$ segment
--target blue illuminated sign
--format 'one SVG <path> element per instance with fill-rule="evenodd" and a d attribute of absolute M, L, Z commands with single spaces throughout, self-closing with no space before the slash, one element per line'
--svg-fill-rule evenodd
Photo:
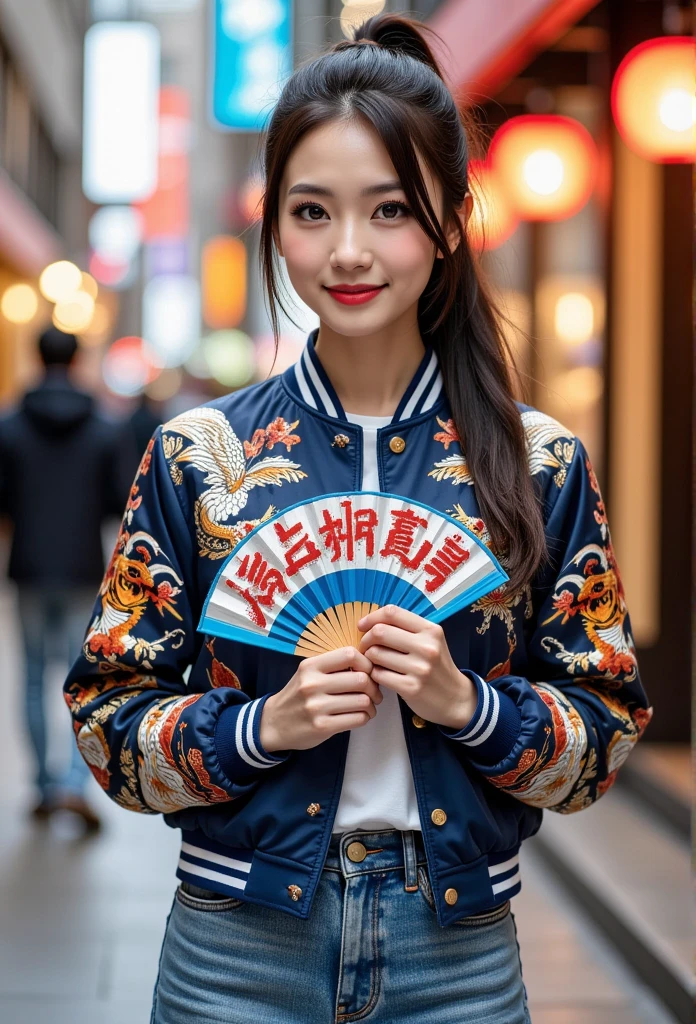
<path fill-rule="evenodd" d="M 213 12 L 212 115 L 217 127 L 241 131 L 261 131 L 268 120 L 283 85 L 292 72 L 292 0 L 215 0 L 211 5 Z"/>

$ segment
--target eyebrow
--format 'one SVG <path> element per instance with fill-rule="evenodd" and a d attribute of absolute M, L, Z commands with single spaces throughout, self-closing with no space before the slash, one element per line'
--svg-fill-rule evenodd
<path fill-rule="evenodd" d="M 287 195 L 290 196 L 294 194 L 301 193 L 332 197 L 335 195 L 331 190 L 322 186 L 310 183 L 300 182 L 289 189 Z M 360 197 L 390 192 L 396 190 L 403 190 L 400 181 L 396 180 L 392 180 L 363 188 L 360 193 Z"/>

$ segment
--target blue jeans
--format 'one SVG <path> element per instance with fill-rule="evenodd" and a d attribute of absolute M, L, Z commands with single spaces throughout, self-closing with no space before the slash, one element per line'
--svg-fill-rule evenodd
<path fill-rule="evenodd" d="M 78 588 L 19 585 L 18 590 L 18 606 L 25 656 L 25 718 L 28 733 L 35 757 L 35 782 L 42 799 L 49 799 L 59 790 L 81 795 L 91 772 L 80 754 L 69 726 L 69 715 L 64 718 L 66 739 L 70 742 L 70 759 L 67 769 L 60 779 L 53 779 L 47 765 L 47 732 L 44 699 L 44 679 L 47 651 L 50 645 L 63 657 L 67 665 L 72 665 L 80 652 L 94 604 L 96 588 Z"/>
<path fill-rule="evenodd" d="M 490 912 L 469 917 L 445 928 L 437 924 L 420 832 L 391 830 L 346 833 L 332 840 L 308 920 L 232 898 L 200 899 L 206 890 L 178 889 L 167 921 L 150 1024 L 337 1024 L 366 1020 L 376 1024 L 530 1024 L 514 919 L 508 902 Z M 363 861 L 350 860 L 346 849 L 358 840 L 368 849 Z"/>

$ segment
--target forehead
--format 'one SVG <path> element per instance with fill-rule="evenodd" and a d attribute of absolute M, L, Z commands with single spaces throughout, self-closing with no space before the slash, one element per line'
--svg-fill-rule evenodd
<path fill-rule="evenodd" d="M 373 129 L 361 122 L 353 120 L 326 124 L 307 133 L 294 148 L 287 162 L 282 184 L 286 190 L 299 180 L 310 180 L 328 184 L 323 178 L 329 176 L 349 182 L 363 183 L 373 179 L 376 173 L 396 178 L 396 172 L 385 147 L 378 135 Z"/>
<path fill-rule="evenodd" d="M 287 161 L 281 184 L 281 198 L 286 194 L 288 189 L 298 182 L 310 182 L 327 187 L 336 192 L 359 193 L 362 188 L 383 181 L 398 179 L 398 175 L 385 146 L 376 131 L 370 126 L 359 120 L 350 120 L 326 124 L 307 133 L 295 147 Z M 436 185 L 419 154 L 419 164 L 429 190 L 436 191 Z"/>

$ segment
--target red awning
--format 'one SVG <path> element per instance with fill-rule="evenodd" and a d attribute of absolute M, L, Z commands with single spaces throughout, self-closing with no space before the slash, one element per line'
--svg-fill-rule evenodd
<path fill-rule="evenodd" d="M 444 46 L 433 45 L 433 49 L 444 70 L 449 86 L 460 101 L 478 101 L 482 98 L 493 96 L 497 90 L 531 61 L 535 55 L 550 46 L 596 4 L 599 0 L 445 0 L 427 22 L 443 38 Z"/>

